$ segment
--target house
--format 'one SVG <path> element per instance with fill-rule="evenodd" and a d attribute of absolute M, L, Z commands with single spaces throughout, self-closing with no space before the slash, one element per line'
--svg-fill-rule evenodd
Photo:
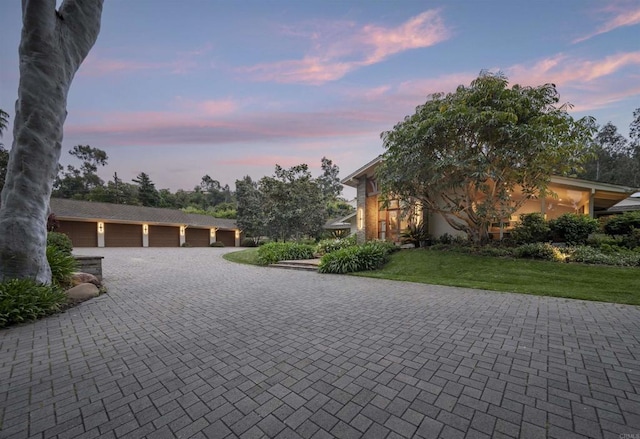
<path fill-rule="evenodd" d="M 608 209 L 606 213 L 611 215 L 618 214 L 622 214 L 626 212 L 636 211 L 640 211 L 640 192 L 637 192 L 632 195 L 616 204 Z"/>
<path fill-rule="evenodd" d="M 576 213 L 585 214 L 595 218 L 608 213 L 608 209 L 639 189 L 558 176 L 552 176 L 549 188 L 556 196 L 551 196 L 527 200 L 521 208 L 509 218 L 503 219 L 492 226 L 489 231 L 490 235 L 495 238 L 500 238 L 514 226 L 521 214 L 539 212 L 549 219 L 556 218 L 565 213 Z M 377 184 L 375 172 L 383 157 L 379 156 L 344 178 L 340 183 L 357 189 L 357 206 L 355 224 L 358 242 L 377 239 L 395 241 L 400 241 L 400 233 L 407 227 L 409 219 L 406 214 L 408 206 L 403 206 L 399 200 L 390 200 L 387 207 L 380 200 L 380 189 Z M 412 215 L 416 221 L 424 221 L 431 236 L 436 237 L 446 234 L 456 236 L 465 234 L 452 228 L 440 214 L 431 213 L 413 205 Z M 516 192 L 511 196 L 519 196 Z"/>
<path fill-rule="evenodd" d="M 50 212 L 54 214 L 59 224 L 57 231 L 68 235 L 75 247 L 178 247 L 182 245 L 197 247 L 205 247 L 219 241 L 226 246 L 240 246 L 240 231 L 237 227 L 235 220 L 215 218 L 207 215 L 188 214 L 179 210 L 128 205 L 52 198 L 50 202 Z"/>

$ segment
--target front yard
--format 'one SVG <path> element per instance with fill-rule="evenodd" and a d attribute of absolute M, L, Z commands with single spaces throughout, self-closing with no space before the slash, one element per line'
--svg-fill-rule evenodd
<path fill-rule="evenodd" d="M 379 270 L 360 272 L 353 274 L 359 276 L 433 284 L 454 286 L 539 295 L 640 305 L 640 268 L 617 267 L 518 259 L 502 258 L 464 254 L 450 251 L 414 249 L 400 251 L 392 254 L 390 262 Z M 257 250 L 254 248 L 226 254 L 225 259 L 236 262 L 255 264 Z"/>

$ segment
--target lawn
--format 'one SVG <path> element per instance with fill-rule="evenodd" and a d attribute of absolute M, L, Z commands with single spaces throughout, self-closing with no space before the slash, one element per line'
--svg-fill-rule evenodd
<path fill-rule="evenodd" d="M 391 261 L 380 270 L 354 273 L 359 276 L 442 285 L 465 287 L 507 292 L 515 292 L 528 294 L 640 305 L 640 269 L 563 263 L 518 259 L 511 259 L 474 255 L 445 251 L 416 249 L 397 252 L 391 256 Z M 224 254 L 224 258 L 230 261 L 248 264 L 256 264 L 257 248 Z"/>
<path fill-rule="evenodd" d="M 403 250 L 392 255 L 391 261 L 380 270 L 356 273 L 355 275 L 368 277 L 501 291 L 609 302 L 640 305 L 640 268 L 630 268 L 561 263 L 544 261 L 502 258 L 472 255 L 445 251 L 415 249 L 417 250 Z"/>
<path fill-rule="evenodd" d="M 258 247 L 250 248 L 234 252 L 224 254 L 223 257 L 224 259 L 232 262 L 241 263 L 245 264 L 258 265 L 257 260 L 257 253 Z"/>

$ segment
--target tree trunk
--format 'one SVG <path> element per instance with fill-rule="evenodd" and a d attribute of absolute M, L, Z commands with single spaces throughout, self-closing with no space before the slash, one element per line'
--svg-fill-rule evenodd
<path fill-rule="evenodd" d="M 51 272 L 46 259 L 46 223 L 52 186 L 57 170 L 66 115 L 67 95 L 74 75 L 96 40 L 99 32 L 103 0 L 65 0 L 56 12 L 56 0 L 22 0 L 23 27 L 19 49 L 20 79 L 14 119 L 13 142 L 8 165 L 5 185 L 1 195 L 0 218 L 0 281 L 13 278 L 30 278 L 42 283 L 51 283 Z"/>

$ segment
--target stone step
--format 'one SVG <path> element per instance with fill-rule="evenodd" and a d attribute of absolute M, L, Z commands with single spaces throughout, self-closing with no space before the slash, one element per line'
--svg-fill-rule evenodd
<path fill-rule="evenodd" d="M 270 267 L 301 270 L 308 271 L 317 271 L 319 262 L 319 259 L 313 259 L 311 260 L 295 260 L 281 261 L 275 264 L 271 264 Z"/>

